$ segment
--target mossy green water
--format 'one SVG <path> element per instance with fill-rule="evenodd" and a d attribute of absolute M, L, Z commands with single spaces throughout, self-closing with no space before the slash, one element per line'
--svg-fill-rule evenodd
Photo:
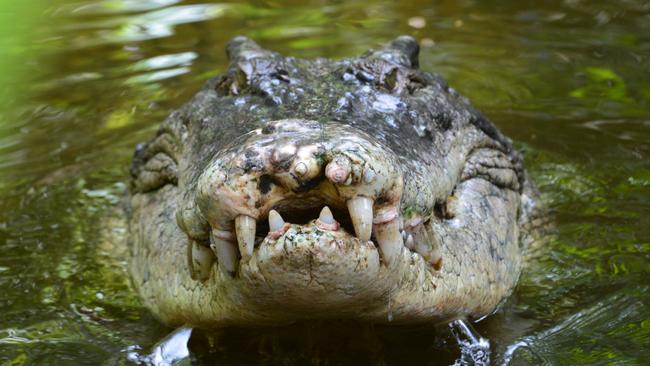
<path fill-rule="evenodd" d="M 438 72 L 494 121 L 504 133 L 515 140 L 552 213 L 558 232 L 543 257 L 527 271 L 516 294 L 498 313 L 476 325 L 480 332 L 491 339 L 497 356 L 510 348 L 514 359 L 522 363 L 643 365 L 650 345 L 649 285 L 650 227 L 650 57 L 650 9 L 644 1 L 553 2 L 390 2 L 386 1 L 302 2 L 293 1 L 225 3 L 175 0 L 35 1 L 0 4 L 0 84 L 0 271 L 0 365 L 101 364 L 126 363 L 126 348 L 136 345 L 149 347 L 167 333 L 140 305 L 111 246 L 101 235 L 122 196 L 134 145 L 149 138 L 167 114 L 189 99 L 207 78 L 225 69 L 224 44 L 238 33 L 250 36 L 266 47 L 300 57 L 344 57 L 358 54 L 400 34 L 412 34 L 422 43 L 421 68 Z M 376 330 L 357 347 L 338 351 L 336 340 L 325 341 L 316 336 L 319 328 L 302 327 L 294 330 L 275 330 L 261 335 L 205 336 L 200 359 L 225 363 L 366 363 L 379 358 L 389 364 L 451 363 L 457 355 L 453 344 L 435 339 L 433 329 Z M 313 347 L 291 348 L 297 338 L 314 340 Z"/>

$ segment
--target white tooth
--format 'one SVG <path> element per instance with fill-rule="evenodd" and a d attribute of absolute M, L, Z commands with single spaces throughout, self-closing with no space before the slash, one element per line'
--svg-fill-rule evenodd
<path fill-rule="evenodd" d="M 415 251 L 419 254 L 430 264 L 435 268 L 433 269 L 439 270 L 441 263 L 441 257 L 440 246 L 435 236 L 430 234 L 425 231 L 420 231 L 420 234 L 424 234 L 419 239 L 415 246 Z"/>
<path fill-rule="evenodd" d="M 218 237 L 216 235 L 212 235 L 212 239 L 211 248 L 215 254 L 218 260 L 220 266 L 227 274 L 234 275 L 237 264 L 237 247 L 231 242 Z"/>
<path fill-rule="evenodd" d="M 335 223 L 331 210 L 326 206 L 321 210 L 321 211 L 318 219 L 322 222 L 330 225 Z"/>
<path fill-rule="evenodd" d="M 375 226 L 375 233 L 382 256 L 386 264 L 390 265 L 394 262 L 401 252 L 404 245 L 404 243 L 399 231 L 399 225 L 398 220 L 393 220 L 393 221 Z"/>
<path fill-rule="evenodd" d="M 365 242 L 369 240 L 372 232 L 373 208 L 373 200 L 369 197 L 358 196 L 347 201 L 348 210 L 357 236 L 360 240 Z"/>
<path fill-rule="evenodd" d="M 438 266 L 440 262 L 441 256 L 439 251 L 435 248 L 429 245 L 424 243 L 416 245 L 415 251 L 421 255 L 428 263 L 434 266 L 434 268 Z M 440 268 L 436 268 L 436 270 L 438 269 Z"/>
<path fill-rule="evenodd" d="M 340 227 L 339 223 L 335 220 L 329 207 L 325 206 L 321 211 L 319 217 L 316 221 L 316 224 L 319 229 L 329 231 L 337 231 Z"/>
<path fill-rule="evenodd" d="M 268 217 L 269 223 L 270 232 L 274 232 L 279 230 L 284 226 L 285 222 L 281 216 L 277 211 L 273 210 L 271 210 Z"/>
<path fill-rule="evenodd" d="M 247 259 L 251 257 L 253 253 L 255 239 L 256 227 L 256 220 L 250 216 L 244 215 L 238 215 L 235 220 L 235 226 L 237 239 L 240 253 L 243 259 Z"/>
<path fill-rule="evenodd" d="M 204 281 L 208 279 L 210 275 L 213 262 L 214 262 L 214 255 L 212 251 L 208 248 L 201 245 L 194 241 L 192 241 L 191 244 L 191 264 L 190 262 L 192 278 L 200 281 Z"/>
<path fill-rule="evenodd" d="M 410 234 L 409 234 L 405 242 L 405 245 L 408 249 L 413 250 L 415 249 L 415 244 L 413 236 Z"/>

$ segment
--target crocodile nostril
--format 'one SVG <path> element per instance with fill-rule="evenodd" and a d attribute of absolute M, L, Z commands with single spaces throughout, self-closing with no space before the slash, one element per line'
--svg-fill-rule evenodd
<path fill-rule="evenodd" d="M 318 176 L 313 179 L 306 181 L 302 181 L 298 182 L 298 186 L 294 188 L 293 189 L 294 192 L 299 193 L 304 193 L 316 188 L 318 186 L 324 181 L 324 176 L 320 175 L 322 176 Z"/>
<path fill-rule="evenodd" d="M 308 168 L 306 164 L 304 162 L 300 162 L 296 164 L 294 168 L 294 173 L 298 176 L 303 176 L 308 172 Z"/>
<path fill-rule="evenodd" d="M 345 159 L 340 157 L 336 157 L 335 159 L 326 166 L 326 170 L 325 175 L 334 183 L 343 184 L 347 181 L 351 171 L 350 163 L 348 159 Z"/>
<path fill-rule="evenodd" d="M 295 161 L 291 170 L 292 174 L 299 180 L 304 182 L 312 180 L 317 178 L 323 174 L 321 165 L 315 158 L 311 156 L 307 156 Z"/>
<path fill-rule="evenodd" d="M 262 194 L 266 194 L 271 191 L 273 180 L 271 176 L 267 174 L 264 174 L 259 177 L 258 183 L 258 187 L 259 189 Z"/>

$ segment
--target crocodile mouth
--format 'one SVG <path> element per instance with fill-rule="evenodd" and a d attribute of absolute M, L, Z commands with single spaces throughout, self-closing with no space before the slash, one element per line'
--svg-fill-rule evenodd
<path fill-rule="evenodd" d="M 430 235 L 426 235 L 426 226 L 421 219 L 403 220 L 402 215 L 396 212 L 373 215 L 371 202 L 351 202 L 352 209 L 345 206 L 331 206 L 315 201 L 308 205 L 285 201 L 276 205 L 258 220 L 248 218 L 235 220 L 234 232 L 213 230 L 210 241 L 210 248 L 217 257 L 220 268 L 232 277 L 251 277 L 253 272 L 271 262 L 274 280 L 309 269 L 309 278 L 330 277 L 334 273 L 343 278 L 348 278 L 359 271 L 378 273 L 382 268 L 388 270 L 396 263 L 420 261 L 424 270 L 438 271 L 442 261 L 439 252 L 431 250 L 431 245 L 418 247 L 414 241 L 430 240 Z M 363 205 L 361 209 L 354 205 Z M 364 232 L 369 226 L 370 232 Z M 350 276 L 343 274 L 348 271 Z"/>
<path fill-rule="evenodd" d="M 282 320 L 292 321 L 296 319 L 329 318 L 334 312 L 340 318 L 372 317 L 394 306 L 398 314 L 411 306 L 400 299 L 391 299 L 391 294 L 406 283 L 419 285 L 406 285 L 407 290 L 417 294 L 425 288 L 435 287 L 438 282 L 436 265 L 440 263 L 440 252 L 418 252 L 412 241 L 427 239 L 423 234 L 427 225 L 421 221 L 413 226 L 399 214 L 387 223 L 370 223 L 371 229 L 370 237 L 364 240 L 359 237 L 352 212 L 344 206 L 325 205 L 321 203 L 308 207 L 297 207 L 288 204 L 275 206 L 256 222 L 254 244 L 250 252 L 246 252 L 245 236 L 240 233 L 253 230 L 236 224 L 230 240 L 212 239 L 212 249 L 217 255 L 218 265 L 212 275 L 222 292 L 213 295 L 227 297 L 230 303 L 242 305 L 236 311 L 256 319 L 256 325 L 265 320 L 258 317 L 273 319 L 272 323 Z M 228 244 L 229 252 L 214 246 Z M 228 267 L 228 260 L 233 260 L 233 267 Z M 435 262 L 426 258 L 436 256 Z"/>
<path fill-rule="evenodd" d="M 238 262 L 243 263 L 249 261 L 259 247 L 281 241 L 286 242 L 287 233 L 291 233 L 291 240 L 314 244 L 313 242 L 320 240 L 323 233 L 329 238 L 339 243 L 366 243 L 380 252 L 381 261 L 387 265 L 400 253 L 405 244 L 413 240 L 402 228 L 403 222 L 395 209 L 374 216 L 372 200 L 366 197 L 357 197 L 348 201 L 346 207 L 322 205 L 307 206 L 303 205 L 297 207 L 288 202 L 281 202 L 266 213 L 259 216 L 260 221 L 245 215 L 238 215 L 234 221 L 234 230 L 226 230 L 212 229 L 210 247 L 216 255 L 225 270 L 235 277 Z"/>
<path fill-rule="evenodd" d="M 355 232 L 354 225 L 348 211 L 344 208 L 331 207 L 323 204 L 310 207 L 301 207 L 295 208 L 289 203 L 276 205 L 266 216 L 268 220 L 260 220 L 256 227 L 255 242 L 255 248 L 267 238 L 274 240 L 286 231 L 287 225 L 308 226 L 312 221 L 320 228 L 324 230 L 336 231 L 341 230 L 350 235 Z"/>
<path fill-rule="evenodd" d="M 262 244 L 280 240 L 286 242 L 283 238 L 291 227 L 294 238 L 305 237 L 305 243 L 321 240 L 309 232 L 327 233 L 326 238 L 340 242 L 368 244 L 377 251 L 383 265 L 390 266 L 402 252 L 404 247 L 419 253 L 431 264 L 439 260 L 430 243 L 418 247 L 417 243 L 428 241 L 422 220 L 415 215 L 404 221 L 401 206 L 403 186 L 403 173 L 394 153 L 371 137 L 349 127 L 332 122 L 325 130 L 319 123 L 311 121 L 281 120 L 272 123 L 265 128 L 251 132 L 241 141 L 217 155 L 198 180 L 195 204 L 200 213 L 180 217 L 180 225 L 191 238 L 189 227 L 209 227 L 209 232 L 200 236 L 209 238 L 208 245 L 193 244 L 190 256 L 192 267 L 207 267 L 194 272 L 206 274 L 201 279 L 206 279 L 210 272 L 210 255 L 214 254 L 221 269 L 235 278 L 241 264 L 247 263 Z M 206 222 L 197 225 L 198 217 Z"/>

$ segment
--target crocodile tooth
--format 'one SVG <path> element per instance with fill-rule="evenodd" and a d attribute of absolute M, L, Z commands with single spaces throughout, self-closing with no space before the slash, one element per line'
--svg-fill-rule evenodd
<path fill-rule="evenodd" d="M 340 226 L 338 222 L 334 219 L 331 211 L 328 206 L 324 206 L 320 213 L 320 214 L 316 222 L 316 224 L 320 229 L 332 231 L 337 231 Z"/>
<path fill-rule="evenodd" d="M 324 206 L 320 213 L 319 217 L 318 219 L 322 222 L 326 224 L 334 224 L 335 222 L 331 211 L 328 206 Z"/>
<path fill-rule="evenodd" d="M 415 246 L 415 251 L 422 256 L 425 260 L 427 262 L 435 267 L 439 264 L 441 257 L 440 252 L 435 248 L 429 245 L 422 243 Z"/>
<path fill-rule="evenodd" d="M 192 278 L 200 281 L 204 281 L 208 279 L 210 275 L 213 262 L 215 257 L 212 251 L 208 248 L 201 245 L 194 241 L 192 241 L 191 246 L 191 270 Z"/>
<path fill-rule="evenodd" d="M 356 234 L 359 239 L 364 242 L 369 240 L 372 232 L 373 210 L 373 200 L 369 197 L 358 196 L 347 201 L 347 204 L 349 212 L 354 228 Z"/>
<path fill-rule="evenodd" d="M 281 216 L 277 211 L 273 210 L 270 210 L 268 218 L 269 222 L 269 226 L 270 232 L 274 232 L 279 230 L 283 228 L 285 222 Z"/>
<path fill-rule="evenodd" d="M 415 244 L 413 236 L 410 234 L 409 233 L 405 242 L 405 245 L 408 249 L 413 250 L 415 249 Z"/>
<path fill-rule="evenodd" d="M 240 253 L 243 259 L 247 259 L 251 257 L 253 253 L 254 245 L 255 241 L 256 225 L 256 220 L 250 216 L 244 215 L 238 215 L 235 220 L 235 226 L 237 239 Z"/>
<path fill-rule="evenodd" d="M 215 254 L 221 268 L 230 275 L 234 275 L 237 264 L 237 252 L 238 250 L 235 244 L 231 242 L 216 235 L 213 230 L 213 234 L 211 237 L 211 248 Z"/>
<path fill-rule="evenodd" d="M 438 271 L 441 261 L 440 246 L 434 235 L 431 235 L 425 231 L 422 231 L 423 237 L 419 239 L 415 246 L 415 251 L 423 257 L 425 261 L 432 265 Z"/>
<path fill-rule="evenodd" d="M 399 225 L 398 220 L 394 220 L 379 225 L 375 225 L 375 233 L 380 251 L 384 260 L 387 265 L 391 265 L 400 253 L 404 244 L 403 239 L 399 231 Z"/>

